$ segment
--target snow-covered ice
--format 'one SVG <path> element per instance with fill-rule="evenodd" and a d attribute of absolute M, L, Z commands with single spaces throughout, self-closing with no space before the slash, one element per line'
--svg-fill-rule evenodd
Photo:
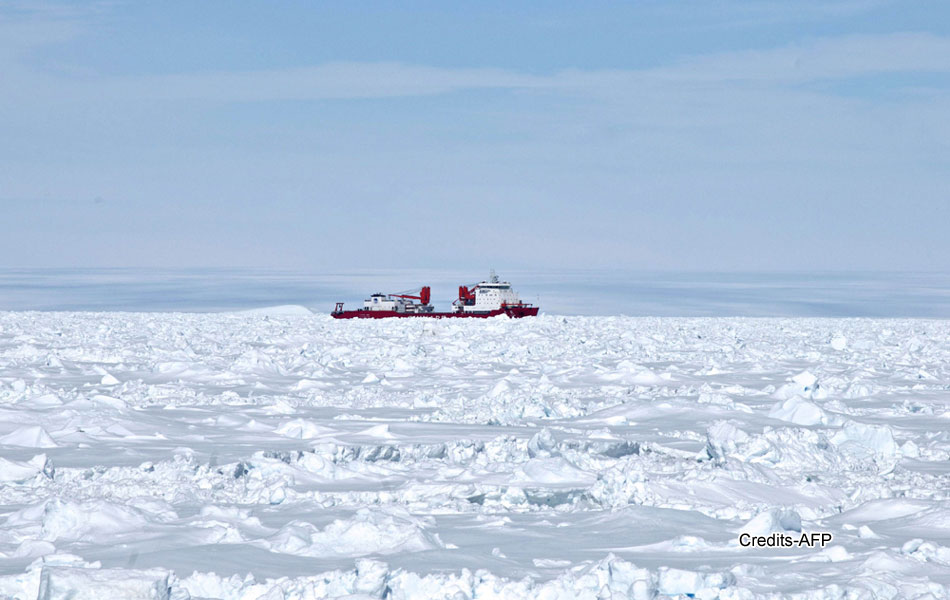
<path fill-rule="evenodd" d="M 950 322 L 917 320 L 567 317 L 543 316 L 534 319 L 337 321 L 300 308 L 284 307 L 228 314 L 0 312 L 0 598 L 301 599 L 333 597 L 407 599 L 450 598 L 950 598 Z M 827 531 L 834 540 L 824 548 L 747 548 L 738 544 L 740 533 L 765 536 Z"/>

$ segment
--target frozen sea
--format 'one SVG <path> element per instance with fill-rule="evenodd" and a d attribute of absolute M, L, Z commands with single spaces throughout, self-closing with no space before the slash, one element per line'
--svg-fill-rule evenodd
<path fill-rule="evenodd" d="M 336 321 L 326 314 L 337 299 L 356 304 L 368 291 L 406 289 L 406 279 L 432 285 L 440 302 L 464 279 L 447 273 L 323 275 L 237 271 L 6 271 L 0 278 L 0 448 L 0 598 L 302 600 L 307 599 L 652 598 L 950 598 L 950 320 L 946 320 L 947 278 L 933 275 L 695 275 L 506 273 L 527 300 L 539 294 L 545 314 L 533 319 Z M 744 547 L 741 535 L 798 540 L 804 532 L 831 534 L 825 546 Z"/>

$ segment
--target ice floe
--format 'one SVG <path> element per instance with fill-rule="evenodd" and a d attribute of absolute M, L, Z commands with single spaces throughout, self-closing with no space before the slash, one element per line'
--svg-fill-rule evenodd
<path fill-rule="evenodd" d="M 415 320 L 339 321 L 296 307 L 246 313 L 190 314 L 106 313 L 0 313 L 0 598 L 312 599 L 337 597 L 417 600 L 433 598 L 698 598 L 740 600 L 756 598 L 949 598 L 950 587 L 950 322 L 852 319 L 666 319 L 611 317 L 549 317 L 475 322 Z M 835 538 L 825 548 L 751 549 L 738 545 L 738 535 L 804 534 L 825 531 Z"/>

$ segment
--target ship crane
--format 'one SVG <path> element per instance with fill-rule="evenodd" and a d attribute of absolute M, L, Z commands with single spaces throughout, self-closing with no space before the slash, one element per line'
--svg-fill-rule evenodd
<path fill-rule="evenodd" d="M 474 288 L 478 285 L 473 283 L 471 287 L 465 285 L 459 286 L 459 294 L 458 301 L 463 305 L 473 305 L 475 301 L 475 292 Z"/>
<path fill-rule="evenodd" d="M 473 306 L 476 302 L 476 292 L 480 284 L 478 283 L 474 283 L 469 286 L 463 285 L 459 287 L 459 297 L 455 304 L 462 306 Z M 494 269 L 491 269 L 490 276 L 488 282 L 483 282 L 481 283 L 499 284 L 499 279 Z"/>
<path fill-rule="evenodd" d="M 400 293 L 388 294 L 389 297 L 415 300 L 419 300 L 422 305 L 427 305 L 430 303 L 431 295 L 431 290 L 429 286 L 424 286 L 418 290 L 418 294 L 414 295 L 416 290 L 412 290 Z"/>

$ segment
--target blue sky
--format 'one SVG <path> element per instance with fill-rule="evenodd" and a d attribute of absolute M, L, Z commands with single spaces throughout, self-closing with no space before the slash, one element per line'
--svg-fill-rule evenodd
<path fill-rule="evenodd" d="M 943 2 L 803 2 L 458 3 L 0 2 L 0 266 L 18 267 L 273 267 L 310 270 L 360 268 L 609 268 L 679 270 L 950 270 L 950 6 Z"/>

